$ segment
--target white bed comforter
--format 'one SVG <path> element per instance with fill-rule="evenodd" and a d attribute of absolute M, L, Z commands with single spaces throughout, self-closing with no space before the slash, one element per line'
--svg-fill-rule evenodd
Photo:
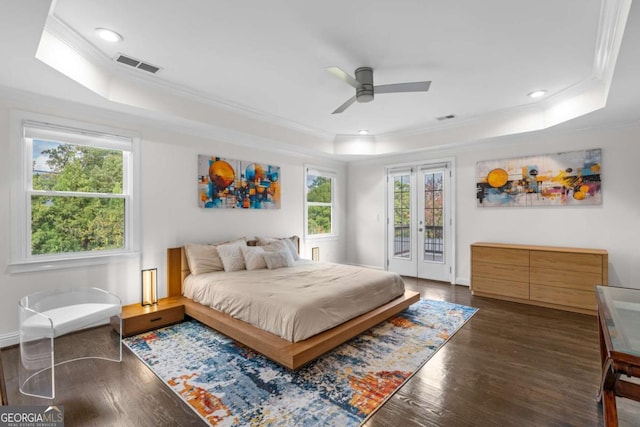
<path fill-rule="evenodd" d="M 294 267 L 271 270 L 260 269 L 251 271 L 217 272 L 187 276 L 183 286 L 183 295 L 189 298 L 293 342 L 301 341 L 393 300 L 404 293 L 404 284 L 400 276 L 394 273 L 346 265 L 299 260 Z"/>

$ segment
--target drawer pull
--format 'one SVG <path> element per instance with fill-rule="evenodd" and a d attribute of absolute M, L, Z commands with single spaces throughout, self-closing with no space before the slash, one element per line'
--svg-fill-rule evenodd
<path fill-rule="evenodd" d="M 156 318 L 150 319 L 150 322 L 154 322 L 162 320 L 162 317 L 158 317 Z"/>

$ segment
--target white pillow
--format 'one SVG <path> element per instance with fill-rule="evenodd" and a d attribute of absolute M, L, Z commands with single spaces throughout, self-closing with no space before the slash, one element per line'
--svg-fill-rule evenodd
<path fill-rule="evenodd" d="M 277 242 L 283 242 L 287 245 L 287 249 L 291 252 L 292 257 L 295 261 L 301 259 L 299 255 L 297 246 L 298 238 L 297 236 L 294 236 L 287 238 L 262 237 L 256 236 L 255 240 L 257 246 L 268 246 L 273 244 Z M 277 246 L 280 248 L 282 246 Z"/>
<path fill-rule="evenodd" d="M 279 238 L 269 237 L 262 237 L 256 236 L 255 238 L 257 247 L 258 246 L 265 246 L 280 240 Z"/>
<path fill-rule="evenodd" d="M 246 245 L 246 240 L 244 237 L 231 241 L 220 242 L 213 244 L 201 244 L 189 243 L 185 244 L 185 252 L 191 274 L 196 275 L 216 271 L 223 271 L 224 267 L 217 250 L 217 247 L 221 245 L 230 244 Z"/>
<path fill-rule="evenodd" d="M 298 251 L 293 241 L 289 238 L 282 239 L 288 246 L 291 253 L 293 259 L 295 260 L 299 260 L 300 258 Z"/>
<path fill-rule="evenodd" d="M 235 244 L 227 244 L 225 245 L 221 245 L 217 247 L 218 252 L 222 262 L 225 272 L 230 272 L 244 270 L 245 268 L 245 263 L 242 252 L 243 245 Z"/>
<path fill-rule="evenodd" d="M 266 245 L 262 246 L 261 246 L 264 250 L 266 252 L 287 251 L 290 252 L 289 246 L 288 246 L 284 240 L 277 239 Z"/>
<path fill-rule="evenodd" d="M 257 246 L 253 247 L 245 246 L 247 247 L 241 246 L 242 253 L 247 270 L 265 269 L 267 267 L 266 263 L 264 259 L 264 248 Z"/>
<path fill-rule="evenodd" d="M 287 267 L 293 267 L 295 263 L 289 251 L 287 250 L 281 250 L 283 251 L 268 252 L 264 252 L 263 256 L 266 263 L 268 269 L 275 269 Z"/>
<path fill-rule="evenodd" d="M 223 271 L 223 266 L 217 250 L 215 246 L 206 244 L 197 244 L 189 243 L 185 245 L 185 251 L 189 267 L 191 274 L 196 275 L 216 271 Z"/>

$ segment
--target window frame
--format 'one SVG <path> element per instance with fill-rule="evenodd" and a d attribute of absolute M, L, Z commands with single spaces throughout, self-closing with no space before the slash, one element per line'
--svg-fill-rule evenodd
<path fill-rule="evenodd" d="M 334 238 L 338 236 L 338 230 L 336 210 L 337 200 L 337 183 L 338 175 L 337 171 L 327 168 L 305 165 L 304 182 L 304 237 L 309 240 Z M 308 229 L 309 223 L 309 207 L 314 206 L 328 206 L 331 210 L 331 233 L 310 234 Z M 308 190 L 307 181 L 309 176 L 319 176 L 331 179 L 331 202 L 308 202 Z"/>
<path fill-rule="evenodd" d="M 11 197 L 11 258 L 9 268 L 10 272 L 15 273 L 107 263 L 115 258 L 138 256 L 140 249 L 140 141 L 138 135 L 129 131 L 72 120 L 19 111 L 11 111 L 12 182 Z M 79 196 L 83 197 L 120 198 L 124 199 L 124 239 L 122 248 L 83 252 L 67 252 L 51 254 L 32 254 L 31 201 L 33 195 L 54 195 L 55 191 L 34 190 L 32 184 L 33 139 L 45 140 L 123 151 L 123 194 L 92 193 L 86 192 L 61 192 L 58 196 L 66 197 Z M 34 134 L 48 134 L 60 136 L 55 138 L 33 137 Z"/>

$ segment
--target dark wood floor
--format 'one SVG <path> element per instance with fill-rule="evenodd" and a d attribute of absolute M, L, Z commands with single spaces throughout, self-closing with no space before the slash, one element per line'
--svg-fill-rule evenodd
<path fill-rule="evenodd" d="M 366 423 L 366 427 L 383 426 L 598 426 L 603 424 L 601 408 L 595 400 L 600 378 L 597 326 L 595 317 L 471 296 L 468 288 L 405 278 L 408 288 L 421 292 L 423 298 L 444 300 L 476 307 L 480 310 L 427 364 Z M 54 403 L 64 405 L 66 426 L 197 426 L 205 423 L 125 347 L 122 364 L 96 360 L 79 361 L 57 368 L 57 396 Z M 17 390 L 17 348 L 2 350 L 9 404 L 50 404 L 48 400 L 24 397 Z M 619 398 L 620 426 L 640 426 L 640 404 Z M 57 342 L 57 349 L 105 334 L 93 331 L 94 336 L 83 337 L 82 333 L 64 337 L 68 342 Z"/>

